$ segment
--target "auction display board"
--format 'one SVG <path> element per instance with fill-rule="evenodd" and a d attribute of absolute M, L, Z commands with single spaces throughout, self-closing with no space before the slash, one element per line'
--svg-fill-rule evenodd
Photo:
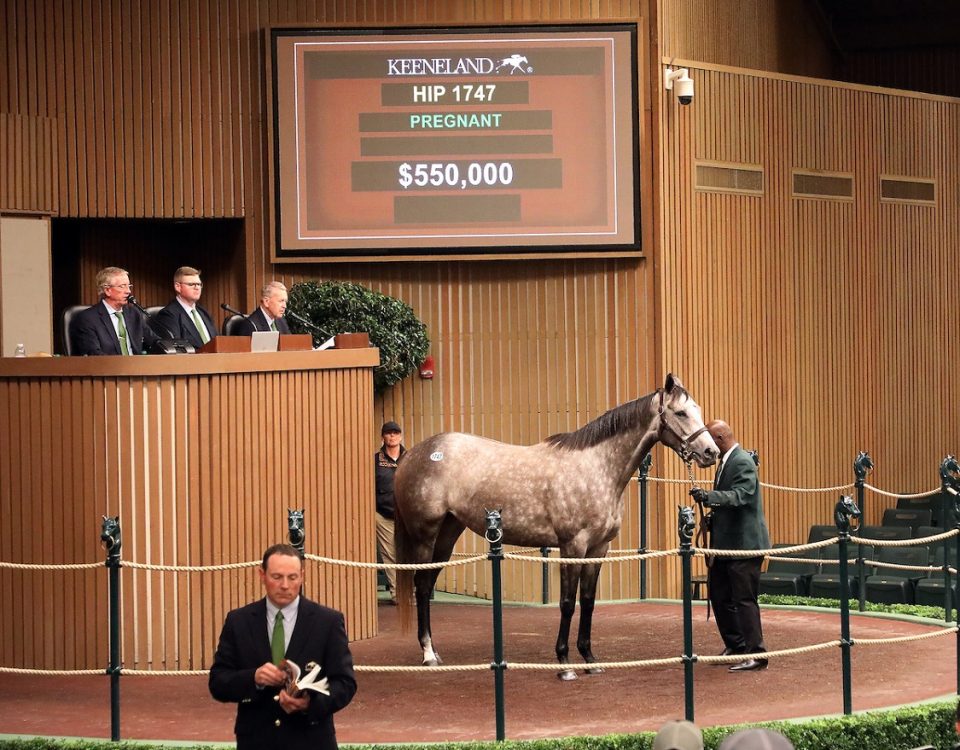
<path fill-rule="evenodd" d="M 346 30 L 271 28 L 269 59 L 272 85 L 271 136 L 273 260 L 277 261 L 405 257 L 589 251 L 640 251 L 636 24 L 491 28 Z"/>

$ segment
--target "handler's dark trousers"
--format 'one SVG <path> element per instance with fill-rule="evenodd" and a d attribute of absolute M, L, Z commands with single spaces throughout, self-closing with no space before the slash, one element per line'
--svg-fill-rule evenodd
<path fill-rule="evenodd" d="M 754 653 L 766 651 L 763 639 L 759 606 L 757 602 L 760 575 L 763 557 L 741 559 L 714 557 L 709 572 L 709 594 L 719 632 L 726 647 L 736 653 Z"/>

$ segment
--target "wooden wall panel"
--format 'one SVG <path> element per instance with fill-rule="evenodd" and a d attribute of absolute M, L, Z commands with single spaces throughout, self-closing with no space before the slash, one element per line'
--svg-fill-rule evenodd
<path fill-rule="evenodd" d="M 960 427 L 951 414 L 959 386 L 948 374 L 942 353 L 960 318 L 950 300 L 948 268 L 957 261 L 960 168 L 955 157 L 960 101 L 876 91 L 701 65 L 690 70 L 698 85 L 696 104 L 683 108 L 668 101 L 661 124 L 662 188 L 665 222 L 658 288 L 662 304 L 658 321 L 663 358 L 704 385 L 699 395 L 708 415 L 729 420 L 744 446 L 760 449 L 762 481 L 793 487 L 830 487 L 853 482 L 852 462 L 858 451 L 868 450 L 878 466 L 868 481 L 886 491 L 915 492 L 937 488 L 939 460 L 960 448 Z M 770 490 L 764 496 L 774 542 L 799 542 L 810 523 L 828 523 L 838 493 L 808 494 Z M 765 189 L 761 196 L 709 192 L 693 188 L 694 165 L 697 160 L 757 164 L 764 169 Z M 796 198 L 791 195 L 793 169 L 853 174 L 854 201 Z M 878 184 L 882 173 L 936 180 L 937 205 L 881 204 Z M 867 493 L 867 520 L 875 524 L 893 499 Z M 661 513 L 667 517 L 683 495 L 678 485 L 661 491 Z M 677 591 L 670 572 L 659 581 L 665 591 Z M 666 535 L 657 542 L 662 547 L 675 537 L 669 526 Z"/>
<path fill-rule="evenodd" d="M 56 134 L 57 124 L 56 118 L 15 114 L 0 112 L 0 150 L 3 166 L 0 170 L 0 212 L 13 213 L 34 213 L 56 215 L 59 211 L 58 177 L 60 168 Z"/>
<path fill-rule="evenodd" d="M 287 539 L 287 508 L 304 508 L 307 552 L 336 559 L 373 561 L 374 539 L 360 530 L 373 526 L 373 477 L 363 438 L 373 432 L 371 367 L 343 367 L 342 351 L 308 364 L 319 355 L 282 354 L 285 370 L 250 363 L 238 368 L 235 355 L 203 355 L 221 358 L 223 374 L 156 374 L 166 363 L 157 359 L 129 362 L 127 375 L 89 375 L 75 370 L 55 378 L 39 374 L 45 365 L 64 369 L 79 361 L 90 373 L 106 360 L 11 360 L 0 376 L 0 512 L 0 561 L 20 563 L 95 563 L 106 558 L 99 541 L 100 517 L 120 515 L 123 535 L 122 560 L 157 565 L 216 565 L 257 560 L 267 545 Z M 130 669 L 199 669 L 209 667 L 226 611 L 263 595 L 254 569 L 189 574 L 122 568 L 123 664 Z M 73 573 L 0 569 L 0 595 L 19 611 L 33 612 L 37 627 L 23 628 L 8 617 L 0 627 L 0 657 L 4 666 L 65 669 L 105 667 L 108 657 L 106 570 L 102 567 Z M 351 639 L 369 638 L 377 632 L 374 571 L 307 562 L 305 594 L 343 610 Z M 244 481 L 228 490 L 222 489 L 239 475 Z M 30 374 L 16 375 L 16 366 L 32 368 Z"/>
<path fill-rule="evenodd" d="M 836 58 L 814 4 L 801 0 L 712 0 L 707 3 L 697 0 L 657 0 L 659 10 L 661 57 L 678 58 L 774 72 L 830 78 L 833 74 Z"/>

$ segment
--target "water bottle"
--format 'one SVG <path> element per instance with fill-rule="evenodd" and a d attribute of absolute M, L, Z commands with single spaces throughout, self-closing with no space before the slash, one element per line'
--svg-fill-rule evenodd
<path fill-rule="evenodd" d="M 14 357 L 26 357 L 26 352 L 25 347 L 23 343 L 18 343 L 15 348 Z"/>

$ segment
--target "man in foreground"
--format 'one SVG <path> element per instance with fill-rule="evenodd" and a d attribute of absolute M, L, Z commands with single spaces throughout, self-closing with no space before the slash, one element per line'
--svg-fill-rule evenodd
<path fill-rule="evenodd" d="M 227 613 L 209 679 L 209 689 L 215 700 L 239 703 L 235 728 L 238 750 L 295 750 L 310 748 L 316 750 L 337 750 L 333 714 L 348 705 L 357 689 L 342 612 L 314 603 L 299 595 L 303 581 L 302 561 L 295 547 L 279 543 L 265 550 L 259 575 L 266 594 L 265 598 Z M 326 692 L 303 691 L 299 696 L 291 695 L 293 688 L 286 686 L 287 672 L 279 666 L 286 660 L 296 663 L 303 674 L 309 672 L 307 665 L 313 663 L 320 667 L 320 677 L 325 679 Z"/>

